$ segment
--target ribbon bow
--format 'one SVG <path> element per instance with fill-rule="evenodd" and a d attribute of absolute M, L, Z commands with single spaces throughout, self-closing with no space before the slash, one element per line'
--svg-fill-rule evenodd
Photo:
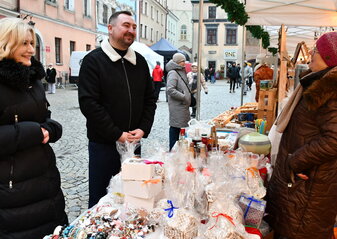
<path fill-rule="evenodd" d="M 251 176 L 256 176 L 254 175 L 260 171 L 255 167 L 251 167 L 246 169 L 248 173 L 249 172 L 253 175 Z"/>
<path fill-rule="evenodd" d="M 142 185 L 151 184 L 149 183 L 153 184 L 157 184 L 162 180 L 160 179 L 152 179 L 150 180 L 145 180 Z"/>
<path fill-rule="evenodd" d="M 180 209 L 178 208 L 173 206 L 173 204 L 171 200 L 167 200 L 167 204 L 168 202 L 170 204 L 170 208 L 165 209 L 163 210 L 168 211 L 168 217 L 171 218 L 172 218 L 174 213 L 174 209 Z"/>
<path fill-rule="evenodd" d="M 142 161 L 146 164 L 160 164 L 158 165 L 163 166 L 164 162 L 158 161 L 154 161 L 144 160 Z"/>
<path fill-rule="evenodd" d="M 216 222 L 215 223 L 209 230 L 213 229 L 216 225 L 218 221 L 220 216 L 222 216 L 226 218 L 229 222 L 235 226 L 234 222 L 232 217 L 228 216 L 228 215 L 223 213 L 219 213 L 213 212 L 212 215 L 212 217 L 216 218 Z"/>
<path fill-rule="evenodd" d="M 187 162 L 186 171 L 194 173 L 195 172 L 195 168 L 193 166 L 191 162 Z"/>

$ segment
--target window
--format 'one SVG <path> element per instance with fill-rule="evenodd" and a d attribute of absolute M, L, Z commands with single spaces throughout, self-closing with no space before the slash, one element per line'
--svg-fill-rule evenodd
<path fill-rule="evenodd" d="M 237 43 L 237 25 L 229 24 L 230 25 L 226 25 L 226 44 L 231 45 L 236 45 Z"/>
<path fill-rule="evenodd" d="M 91 1 L 89 0 L 84 0 L 84 16 L 91 16 Z"/>
<path fill-rule="evenodd" d="M 153 6 L 151 6 L 151 18 L 154 19 L 154 17 Z"/>
<path fill-rule="evenodd" d="M 74 11 L 74 0 L 65 0 L 65 7 L 67 10 Z"/>
<path fill-rule="evenodd" d="M 61 62 L 61 38 L 55 38 L 55 60 L 56 64 L 60 64 Z"/>
<path fill-rule="evenodd" d="M 210 28 L 211 27 L 207 28 L 207 39 L 206 43 L 209 44 L 217 44 L 217 28 L 212 28 L 214 27 Z"/>
<path fill-rule="evenodd" d="M 156 14 L 156 21 L 159 22 L 159 11 L 157 9 Z"/>
<path fill-rule="evenodd" d="M 115 8 L 111 8 L 111 12 L 110 16 L 116 12 L 116 9 Z"/>
<path fill-rule="evenodd" d="M 216 18 L 216 6 L 209 6 L 209 10 L 208 8 L 209 12 L 209 18 Z"/>
<path fill-rule="evenodd" d="M 70 41 L 70 56 L 72 52 L 75 51 L 75 42 L 74 41 Z"/>
<path fill-rule="evenodd" d="M 143 24 L 140 24 L 140 31 L 139 29 L 140 32 L 139 33 L 140 37 L 143 37 Z"/>
<path fill-rule="evenodd" d="M 147 26 L 145 26 L 144 31 L 144 38 L 147 39 Z"/>
<path fill-rule="evenodd" d="M 108 9 L 107 5 L 103 4 L 103 24 L 108 24 Z"/>
<path fill-rule="evenodd" d="M 159 33 L 160 32 L 156 31 L 156 43 L 159 39 L 158 40 L 159 34 Z"/>
<path fill-rule="evenodd" d="M 153 28 L 151 28 L 151 30 L 150 34 L 151 32 L 150 37 L 151 41 L 153 41 Z"/>
<path fill-rule="evenodd" d="M 144 4 L 144 13 L 147 17 L 148 13 L 147 8 L 148 8 L 148 4 L 146 1 Z"/>
<path fill-rule="evenodd" d="M 91 49 L 91 45 L 90 44 L 86 44 L 86 51 L 90 51 Z"/>
<path fill-rule="evenodd" d="M 180 38 L 182 40 L 186 40 L 187 38 L 187 29 L 186 25 L 182 25 L 181 27 L 181 31 Z"/>
<path fill-rule="evenodd" d="M 161 24 L 163 27 L 163 14 L 161 14 Z"/>

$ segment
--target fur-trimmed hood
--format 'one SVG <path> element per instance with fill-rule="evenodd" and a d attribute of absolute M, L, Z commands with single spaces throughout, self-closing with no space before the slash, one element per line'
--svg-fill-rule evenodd
<path fill-rule="evenodd" d="M 42 64 L 33 57 L 31 58 L 32 66 L 25 66 L 20 63 L 15 62 L 13 59 L 4 59 L 0 61 L 0 84 L 8 85 L 8 86 L 22 90 L 26 90 L 29 86 L 31 81 L 37 80 L 41 80 L 45 76 L 45 72 Z"/>
<path fill-rule="evenodd" d="M 305 99 L 310 110 L 316 110 L 327 102 L 332 99 L 337 100 L 337 67 L 335 67 L 325 72 L 324 72 L 323 76 L 318 79 L 314 80 L 311 85 L 307 87 L 304 91 L 303 96 Z"/>

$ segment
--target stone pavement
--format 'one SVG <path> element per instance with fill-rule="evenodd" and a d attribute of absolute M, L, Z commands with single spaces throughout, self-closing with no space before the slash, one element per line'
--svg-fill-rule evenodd
<path fill-rule="evenodd" d="M 65 89 L 58 89 L 56 94 L 47 94 L 48 101 L 51 105 L 52 117 L 63 125 L 63 136 L 58 142 L 52 145 L 57 158 L 57 165 L 61 174 L 62 187 L 66 200 L 66 211 L 69 217 L 70 223 L 87 208 L 88 196 L 88 156 L 85 120 L 79 109 L 77 94 L 77 89 L 69 87 Z M 240 106 L 241 99 L 240 92 L 241 89 L 237 89 L 236 93 L 229 93 L 229 85 L 225 79 L 212 84 L 208 82 L 209 94 L 207 95 L 201 92 L 201 120 L 211 119 L 224 111 L 234 107 Z M 165 147 L 168 151 L 168 132 L 169 126 L 168 122 L 169 116 L 168 111 L 168 107 L 165 96 L 165 91 L 161 91 L 160 98 L 158 103 L 153 127 L 148 139 L 142 140 L 142 155 L 146 157 L 155 152 L 156 146 Z M 254 92 L 249 91 L 246 97 L 244 95 L 244 103 L 254 101 Z"/>

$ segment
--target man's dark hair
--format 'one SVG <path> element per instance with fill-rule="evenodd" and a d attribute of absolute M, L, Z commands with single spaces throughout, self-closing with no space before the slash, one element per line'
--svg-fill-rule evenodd
<path fill-rule="evenodd" d="M 124 14 L 131 16 L 132 16 L 132 13 L 129 11 L 118 11 L 114 13 L 110 16 L 109 20 L 109 24 L 113 25 L 115 21 L 118 17 L 119 15 Z"/>
<path fill-rule="evenodd" d="M 157 63 L 155 64 L 160 65 L 160 62 L 158 61 L 155 62 Z"/>

